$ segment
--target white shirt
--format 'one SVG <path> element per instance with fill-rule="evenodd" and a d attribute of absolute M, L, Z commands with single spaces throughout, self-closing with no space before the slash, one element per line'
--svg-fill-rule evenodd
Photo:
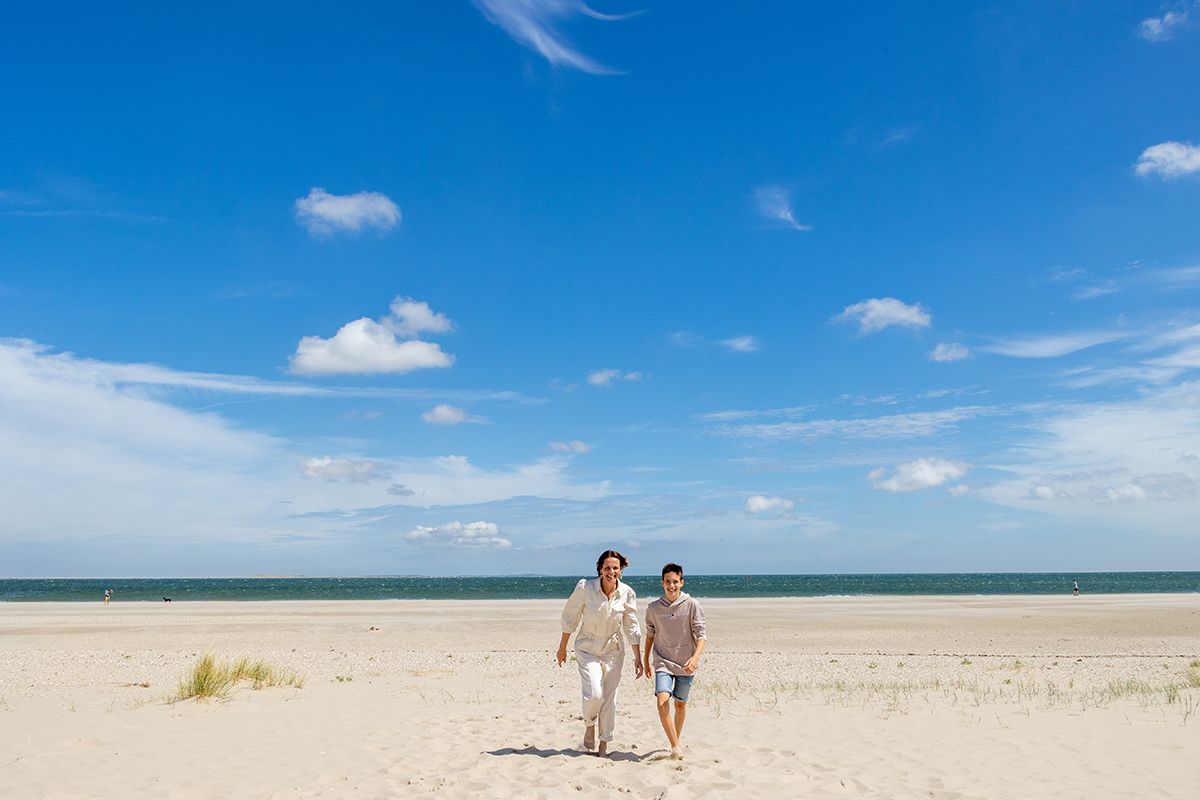
<path fill-rule="evenodd" d="M 619 581 L 613 594 L 606 597 L 601 588 L 601 578 L 580 580 L 565 605 L 562 614 L 562 633 L 578 632 L 575 642 L 576 649 L 594 655 L 603 655 L 621 647 L 620 637 L 622 632 L 630 645 L 639 645 L 641 637 L 637 616 L 636 594 L 630 586 Z"/>

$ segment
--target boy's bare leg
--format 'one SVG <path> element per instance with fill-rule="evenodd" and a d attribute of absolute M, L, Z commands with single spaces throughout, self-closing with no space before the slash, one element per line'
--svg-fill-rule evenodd
<path fill-rule="evenodd" d="M 671 695 L 667 692 L 664 692 L 656 694 L 657 706 L 660 722 L 667 736 L 672 752 L 678 748 L 679 740 L 676 725 L 671 719 L 670 710 L 670 701 Z"/>
<path fill-rule="evenodd" d="M 674 719 L 674 727 L 676 734 L 676 738 L 675 745 L 678 746 L 678 742 L 681 737 L 684 724 L 686 717 L 686 702 L 674 701 L 675 712 Z"/>

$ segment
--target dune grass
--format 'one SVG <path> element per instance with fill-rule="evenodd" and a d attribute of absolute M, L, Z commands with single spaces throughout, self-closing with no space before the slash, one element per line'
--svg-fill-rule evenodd
<path fill-rule="evenodd" d="M 176 693 L 169 700 L 175 702 L 194 698 L 199 699 L 211 698 L 225 699 L 239 682 L 249 681 L 254 689 L 279 686 L 302 688 L 304 684 L 304 676 L 282 670 L 261 660 L 253 660 L 243 657 L 234 662 L 219 661 L 211 654 L 205 654 L 181 680 Z"/>

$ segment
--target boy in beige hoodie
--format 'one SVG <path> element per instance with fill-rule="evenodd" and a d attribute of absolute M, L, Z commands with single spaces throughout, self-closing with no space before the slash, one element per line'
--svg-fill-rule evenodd
<path fill-rule="evenodd" d="M 670 759 L 681 759 L 680 738 L 686 717 L 686 706 L 693 678 L 706 643 L 706 627 L 704 614 L 699 602 L 683 591 L 683 569 L 679 564 L 669 563 L 662 568 L 663 595 L 650 603 L 646 612 L 645 673 L 654 675 L 656 702 L 660 720 L 671 747 Z M 675 711 L 673 720 L 670 713 L 672 698 Z"/>

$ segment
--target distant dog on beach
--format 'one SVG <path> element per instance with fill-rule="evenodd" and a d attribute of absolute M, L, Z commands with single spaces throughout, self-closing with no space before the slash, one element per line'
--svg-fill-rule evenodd
<path fill-rule="evenodd" d="M 169 603 L 172 602 L 172 599 L 168 597 L 164 597 L 162 598 L 165 603 Z"/>

